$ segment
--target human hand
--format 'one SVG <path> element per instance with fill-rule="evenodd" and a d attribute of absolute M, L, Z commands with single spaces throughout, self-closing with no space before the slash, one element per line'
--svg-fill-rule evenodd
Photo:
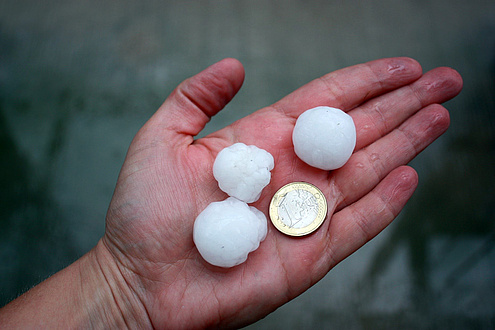
<path fill-rule="evenodd" d="M 397 216 L 417 186 L 417 175 L 413 169 L 405 165 L 446 130 L 449 124 L 449 112 L 439 104 L 457 95 L 462 85 L 461 77 L 452 69 L 439 68 L 422 75 L 420 66 L 413 60 L 405 58 L 391 58 L 371 62 L 336 71 L 311 82 L 269 107 L 262 109 L 207 137 L 194 139 L 211 117 L 223 108 L 239 90 L 244 77 L 242 65 L 234 59 L 223 60 L 181 84 L 137 134 L 128 151 L 107 216 L 106 234 L 93 252 L 127 324 L 147 322 L 157 328 L 239 326 L 254 322 L 303 292 L 323 277 L 329 270 L 380 232 Z M 202 259 L 193 243 L 192 230 L 195 218 L 210 202 L 222 200 L 228 197 L 218 187 L 212 173 L 213 161 L 220 150 L 236 142 L 255 145 L 268 151 L 274 156 L 275 164 L 270 184 L 263 190 L 261 197 L 254 205 L 266 215 L 271 198 L 278 188 L 292 181 L 306 181 L 319 187 L 325 193 L 329 206 L 328 216 L 323 225 L 313 234 L 299 238 L 285 236 L 269 224 L 267 237 L 242 265 L 227 269 L 212 266 Z M 291 135 L 296 119 L 304 110 L 321 105 L 336 107 L 347 111 L 356 123 L 357 145 L 348 163 L 340 169 L 329 172 L 310 167 L 297 158 L 293 149 Z"/>

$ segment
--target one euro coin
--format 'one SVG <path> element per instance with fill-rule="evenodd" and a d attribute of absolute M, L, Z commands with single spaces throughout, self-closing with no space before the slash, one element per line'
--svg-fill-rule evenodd
<path fill-rule="evenodd" d="M 271 201 L 269 209 L 269 215 L 274 226 L 281 232 L 287 235 L 294 236 L 302 236 L 310 234 L 320 227 L 327 215 L 327 202 L 323 193 L 314 185 L 304 182 L 292 182 L 280 188 L 274 195 Z"/>

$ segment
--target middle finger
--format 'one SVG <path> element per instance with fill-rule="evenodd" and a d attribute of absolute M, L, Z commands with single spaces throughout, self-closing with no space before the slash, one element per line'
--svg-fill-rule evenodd
<path fill-rule="evenodd" d="M 435 69 L 423 75 L 420 79 L 413 83 L 373 99 L 367 102 L 361 106 L 349 112 L 355 122 L 357 133 L 356 151 L 370 144 L 391 131 L 420 109 L 434 103 L 442 103 L 450 99 L 459 93 L 462 86 L 462 81 L 459 74 L 455 70 L 443 67 Z"/>
<path fill-rule="evenodd" d="M 336 209 L 337 211 L 359 199 L 370 191 L 389 173 L 396 168 L 406 164 L 410 161 L 437 138 L 445 132 L 449 125 L 449 113 L 442 105 L 434 104 L 421 110 L 391 132 L 368 146 L 354 153 L 344 167 L 332 172 L 330 183 L 337 187 L 338 195 Z"/>

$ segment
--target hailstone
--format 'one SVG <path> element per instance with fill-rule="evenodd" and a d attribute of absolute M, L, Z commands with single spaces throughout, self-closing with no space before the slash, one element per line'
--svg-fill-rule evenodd
<path fill-rule="evenodd" d="M 331 170 L 339 168 L 343 166 L 351 156 L 356 144 L 356 131 L 354 123 L 351 117 L 340 109 L 323 106 L 320 106 L 306 111 L 299 116 L 294 127 L 292 138 L 295 152 L 298 157 L 306 163 L 314 167 L 324 170 Z"/>
<path fill-rule="evenodd" d="M 242 263 L 246 260 L 249 253 L 257 249 L 261 241 L 265 239 L 267 232 L 267 221 L 265 215 L 260 211 L 244 202 L 230 196 L 226 200 L 209 204 L 198 216 L 194 224 L 193 235 L 193 239 L 199 252 L 204 259 L 211 264 L 222 267 L 232 267 Z"/>
<path fill-rule="evenodd" d="M 242 143 L 236 143 L 220 151 L 215 160 L 213 167 L 213 174 L 219 185 L 220 189 L 229 195 L 247 203 L 251 203 L 257 201 L 261 194 L 262 189 L 270 183 L 271 175 L 270 171 L 274 168 L 274 159 L 270 153 L 253 145 L 248 146 Z"/>

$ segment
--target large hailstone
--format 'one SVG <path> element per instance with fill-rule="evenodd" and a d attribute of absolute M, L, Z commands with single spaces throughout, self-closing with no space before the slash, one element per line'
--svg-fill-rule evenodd
<path fill-rule="evenodd" d="M 265 215 L 260 211 L 233 197 L 230 197 L 223 201 L 211 203 L 208 207 L 201 212 L 194 223 L 193 238 L 197 248 L 203 258 L 211 264 L 222 267 L 232 267 L 242 263 L 246 260 L 249 253 L 257 249 L 261 241 L 265 239 L 267 232 L 267 221 Z"/>
<path fill-rule="evenodd" d="M 352 154 L 356 143 L 356 131 L 354 123 L 351 117 L 340 109 L 323 106 L 321 106 L 307 110 L 298 117 L 293 132 L 293 139 L 294 149 L 297 156 L 306 163 L 314 167 L 324 170 L 331 170 L 339 168 L 345 164 Z"/>
<path fill-rule="evenodd" d="M 251 203 L 257 201 L 261 194 L 262 189 L 270 182 L 271 176 L 270 172 L 274 166 L 274 160 L 271 154 L 264 150 L 252 145 L 248 146 L 242 143 L 236 143 L 220 151 L 215 160 L 213 167 L 213 174 L 219 185 L 220 189 L 229 195 L 247 203 Z"/>

